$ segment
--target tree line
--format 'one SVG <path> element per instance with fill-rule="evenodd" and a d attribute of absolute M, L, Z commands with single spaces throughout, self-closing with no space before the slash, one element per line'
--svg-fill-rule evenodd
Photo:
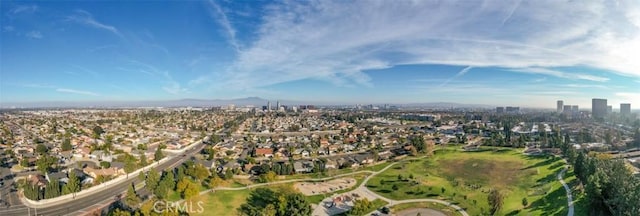
<path fill-rule="evenodd" d="M 569 135 L 565 135 L 565 141 L 561 147 L 562 152 L 567 158 L 569 163 L 574 166 L 574 172 L 576 176 L 583 185 L 587 200 L 589 204 L 589 213 L 592 215 L 640 215 L 640 180 L 632 174 L 622 158 L 613 158 L 609 155 L 581 150 L 577 150 L 569 145 Z"/>

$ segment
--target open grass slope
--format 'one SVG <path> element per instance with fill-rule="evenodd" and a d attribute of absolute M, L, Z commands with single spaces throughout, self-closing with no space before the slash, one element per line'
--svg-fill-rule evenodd
<path fill-rule="evenodd" d="M 199 201 L 203 201 L 204 205 L 203 206 L 205 211 L 201 213 L 190 214 L 193 215 L 236 215 L 236 209 L 245 202 L 251 191 L 252 190 L 237 190 L 235 191 L 217 191 L 213 193 L 209 193 L 199 196 L 195 198 Z"/>
<path fill-rule="evenodd" d="M 460 205 L 471 215 L 481 215 L 489 209 L 487 198 L 489 189 L 498 189 L 504 196 L 504 204 L 500 215 L 530 214 L 535 215 L 566 215 L 567 209 L 567 203 L 565 191 L 556 179 L 557 174 L 563 167 L 563 161 L 555 157 L 536 157 L 521 155 L 521 149 L 492 148 L 488 151 L 474 152 L 464 152 L 451 148 L 440 149 L 431 157 L 402 162 L 371 179 L 367 184 L 368 188 L 385 197 L 398 200 L 424 198 L 436 198 L 451 201 Z M 528 206 L 524 207 L 521 200 L 526 197 L 528 201 Z"/>

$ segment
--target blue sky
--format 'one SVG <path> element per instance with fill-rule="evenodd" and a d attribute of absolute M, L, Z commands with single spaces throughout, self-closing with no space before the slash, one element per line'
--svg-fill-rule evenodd
<path fill-rule="evenodd" d="M 450 102 L 541 107 L 553 107 L 557 99 L 587 108 L 594 97 L 608 98 L 611 105 L 626 102 L 640 105 L 640 3 L 629 1 L 458 1 L 208 1 L 84 2 L 64 1 L 48 2 L 0 1 L 0 47 L 0 103 L 47 101 L 117 101 L 181 99 L 185 98 L 224 99 L 257 96 L 265 98 L 344 103 L 383 103 Z"/>

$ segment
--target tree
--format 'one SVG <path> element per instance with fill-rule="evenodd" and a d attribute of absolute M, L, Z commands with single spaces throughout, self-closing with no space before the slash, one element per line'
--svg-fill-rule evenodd
<path fill-rule="evenodd" d="M 269 188 L 259 188 L 252 191 L 245 204 L 242 204 L 238 211 L 239 215 L 264 215 L 287 216 L 304 216 L 312 214 L 311 206 L 302 194 L 295 191 L 282 188 L 276 190 Z M 268 212 L 268 214 L 263 214 L 263 212 Z"/>
<path fill-rule="evenodd" d="M 119 208 L 117 208 L 110 214 L 108 215 L 115 216 L 131 216 L 131 213 L 129 211 L 123 210 Z"/>
<path fill-rule="evenodd" d="M 164 158 L 164 154 L 162 152 L 161 148 L 157 148 L 154 154 L 154 161 L 159 161 Z"/>
<path fill-rule="evenodd" d="M 47 153 L 48 151 L 48 147 L 43 144 L 37 144 L 36 147 L 36 153 L 41 154 L 39 155 L 43 155 Z"/>
<path fill-rule="evenodd" d="M 264 209 L 262 212 L 262 216 L 276 216 L 277 212 L 274 205 L 272 204 L 268 204 Z"/>
<path fill-rule="evenodd" d="M 155 191 L 156 187 L 157 187 L 160 180 L 160 176 L 157 171 L 153 170 L 147 172 L 145 183 L 146 187 L 151 191 Z"/>
<path fill-rule="evenodd" d="M 55 157 L 47 155 L 42 155 L 37 159 L 36 164 L 38 171 L 42 172 L 43 173 L 48 173 L 51 167 L 57 163 L 57 161 Z"/>
<path fill-rule="evenodd" d="M 142 167 L 146 167 L 148 164 L 148 160 L 146 156 L 147 155 L 143 153 L 143 155 L 142 153 L 139 159 L 140 160 L 139 162 L 139 166 Z"/>
<path fill-rule="evenodd" d="M 93 138 L 96 139 L 100 138 L 100 137 L 104 132 L 103 128 L 99 127 L 101 126 L 96 125 L 92 130 L 93 134 Z"/>
<path fill-rule="evenodd" d="M 265 183 L 275 181 L 277 177 L 276 173 L 272 171 L 269 171 L 265 173 L 261 175 L 260 174 L 259 181 Z"/>
<path fill-rule="evenodd" d="M 490 208 L 490 215 L 497 215 L 498 213 L 501 209 L 503 205 L 503 196 L 498 190 L 494 189 L 492 189 L 489 193 L 488 197 L 488 201 Z"/>
<path fill-rule="evenodd" d="M 373 205 L 368 199 L 364 198 L 363 199 L 359 199 L 354 201 L 354 205 L 352 209 L 346 213 L 350 216 L 352 215 L 355 216 L 359 216 L 367 214 L 374 206 Z"/>
<path fill-rule="evenodd" d="M 213 172 L 211 176 L 208 184 L 209 188 L 214 188 L 222 184 L 223 180 L 219 177 L 217 173 Z"/>
<path fill-rule="evenodd" d="M 73 198 L 75 198 L 75 193 L 80 191 L 81 187 L 80 188 L 80 183 L 78 178 L 76 175 L 75 171 L 71 170 L 68 175 L 68 179 L 69 179 L 67 183 L 63 189 L 63 193 L 66 194 L 73 194 Z"/>
<path fill-rule="evenodd" d="M 72 149 L 72 146 L 69 138 L 64 138 L 64 139 L 61 146 L 63 152 L 64 151 L 68 151 Z"/>
<path fill-rule="evenodd" d="M 201 182 L 205 180 L 210 174 L 206 167 L 205 167 L 201 164 L 196 164 L 198 165 L 194 166 L 194 169 L 192 177 L 198 181 Z"/>
<path fill-rule="evenodd" d="M 232 170 L 231 169 L 227 169 L 224 174 L 224 179 L 226 180 L 228 180 L 234 177 L 232 176 L 234 175 Z"/>
<path fill-rule="evenodd" d="M 311 215 L 312 211 L 311 206 L 305 198 L 301 193 L 291 193 L 286 196 L 286 203 L 287 201 L 286 210 L 286 214 L 284 215 L 297 216 L 304 216 Z"/>
<path fill-rule="evenodd" d="M 48 183 L 45 189 L 45 191 L 44 198 L 47 199 L 57 197 L 61 194 L 59 181 L 54 179 Z"/>
<path fill-rule="evenodd" d="M 421 136 L 416 136 L 411 138 L 411 143 L 417 151 L 421 153 L 425 153 L 426 152 L 426 148 L 424 138 Z"/>
<path fill-rule="evenodd" d="M 137 166 L 135 162 L 135 161 L 130 160 L 126 160 L 125 163 L 124 170 L 126 173 L 127 174 L 127 178 L 128 178 L 128 174 L 136 170 Z"/>
<path fill-rule="evenodd" d="M 140 202 L 140 199 L 136 193 L 134 186 L 131 184 L 127 191 L 127 193 L 124 200 L 126 205 L 133 209 L 137 208 Z"/>
<path fill-rule="evenodd" d="M 522 203 L 523 207 L 526 207 L 528 205 L 528 201 L 526 197 L 522 199 Z"/>
<path fill-rule="evenodd" d="M 186 187 L 182 193 L 183 198 L 185 199 L 189 199 L 199 194 L 199 189 L 198 185 L 192 182 L 189 182 Z"/>

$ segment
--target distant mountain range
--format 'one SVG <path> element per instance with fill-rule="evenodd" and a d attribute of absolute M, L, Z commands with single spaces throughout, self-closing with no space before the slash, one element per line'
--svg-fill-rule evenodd
<path fill-rule="evenodd" d="M 74 108 L 78 107 L 87 108 L 111 108 L 134 107 L 203 107 L 224 106 L 232 104 L 239 106 L 245 106 L 252 105 L 258 107 L 265 106 L 269 101 L 275 108 L 277 100 L 269 100 L 258 97 L 245 97 L 247 98 L 229 99 L 191 99 L 148 101 L 61 101 L 39 102 L 0 103 L 0 108 Z M 435 102 L 433 103 L 418 103 L 396 104 L 390 104 L 388 105 L 403 107 L 421 107 L 444 108 L 458 107 L 479 108 L 490 108 L 494 106 L 485 105 L 467 104 L 440 102 Z M 280 104 L 285 105 L 356 105 L 354 104 L 322 103 L 306 101 L 280 100 Z M 383 106 L 379 103 L 376 103 L 375 106 Z"/>

